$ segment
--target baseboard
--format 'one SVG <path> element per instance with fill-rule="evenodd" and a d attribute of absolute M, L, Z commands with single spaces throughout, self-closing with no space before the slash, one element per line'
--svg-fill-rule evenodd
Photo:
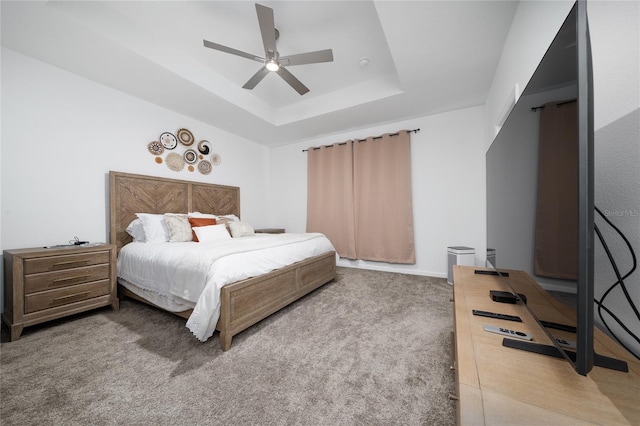
<path fill-rule="evenodd" d="M 336 264 L 339 267 L 344 267 L 376 271 L 385 272 L 400 273 L 404 274 L 425 276 L 439 278 L 447 278 L 447 274 L 443 272 L 427 271 L 428 270 L 415 269 L 408 267 L 403 267 L 403 265 L 398 265 L 395 267 L 389 264 L 375 264 L 360 260 L 339 259 Z"/>

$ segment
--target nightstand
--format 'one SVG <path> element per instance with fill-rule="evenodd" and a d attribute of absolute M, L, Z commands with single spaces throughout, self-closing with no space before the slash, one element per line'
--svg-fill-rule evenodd
<path fill-rule="evenodd" d="M 274 234 L 285 233 L 285 229 L 283 228 L 265 228 L 261 229 L 255 229 L 255 233 L 265 233 Z"/>
<path fill-rule="evenodd" d="M 5 250 L 3 254 L 4 264 L 4 311 L 1 319 L 10 327 L 10 341 L 18 340 L 24 328 L 30 326 L 85 311 L 109 305 L 115 310 L 119 309 L 116 281 L 116 250 L 114 245 L 106 244 L 99 245 Z"/>

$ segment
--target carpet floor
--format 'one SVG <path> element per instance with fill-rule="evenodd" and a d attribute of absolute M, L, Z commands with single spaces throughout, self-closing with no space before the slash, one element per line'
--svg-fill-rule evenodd
<path fill-rule="evenodd" d="M 8 343 L 4 325 L 0 354 L 0 424 L 13 425 L 318 425 L 455 425 L 455 404 L 447 396 L 455 390 L 454 375 L 450 368 L 452 317 L 452 287 L 443 279 L 338 267 L 337 279 L 234 337 L 230 351 L 222 352 L 217 333 L 205 343 L 198 342 L 185 327 L 186 320 L 129 299 L 122 299 L 119 313 L 106 308 L 25 329 L 20 340 Z"/>

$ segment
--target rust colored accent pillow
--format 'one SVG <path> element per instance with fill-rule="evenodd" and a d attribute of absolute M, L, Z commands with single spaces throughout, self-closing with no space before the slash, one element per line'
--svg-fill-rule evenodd
<path fill-rule="evenodd" d="M 193 230 L 194 227 L 206 226 L 211 225 L 215 225 L 216 223 L 216 219 L 210 218 L 205 218 L 189 217 L 188 219 L 190 224 L 192 228 L 193 241 L 198 243 L 198 239 L 196 234 Z"/>

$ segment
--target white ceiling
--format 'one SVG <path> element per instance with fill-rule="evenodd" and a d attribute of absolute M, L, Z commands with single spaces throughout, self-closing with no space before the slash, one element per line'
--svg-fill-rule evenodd
<path fill-rule="evenodd" d="M 203 47 L 204 39 L 260 56 L 264 54 L 254 1 L 10 1 L 2 0 L 1 42 L 5 47 L 267 146 L 276 146 L 385 123 L 484 104 L 518 1 L 260 1 L 262 5 L 272 8 L 280 35 L 276 46 L 282 56 L 332 48 L 334 62 L 287 67 L 311 91 L 302 97 L 275 74 L 267 75 L 254 90 L 242 89 L 242 85 L 262 66 L 258 62 Z M 369 58 L 369 65 L 361 68 L 360 59 Z"/>

